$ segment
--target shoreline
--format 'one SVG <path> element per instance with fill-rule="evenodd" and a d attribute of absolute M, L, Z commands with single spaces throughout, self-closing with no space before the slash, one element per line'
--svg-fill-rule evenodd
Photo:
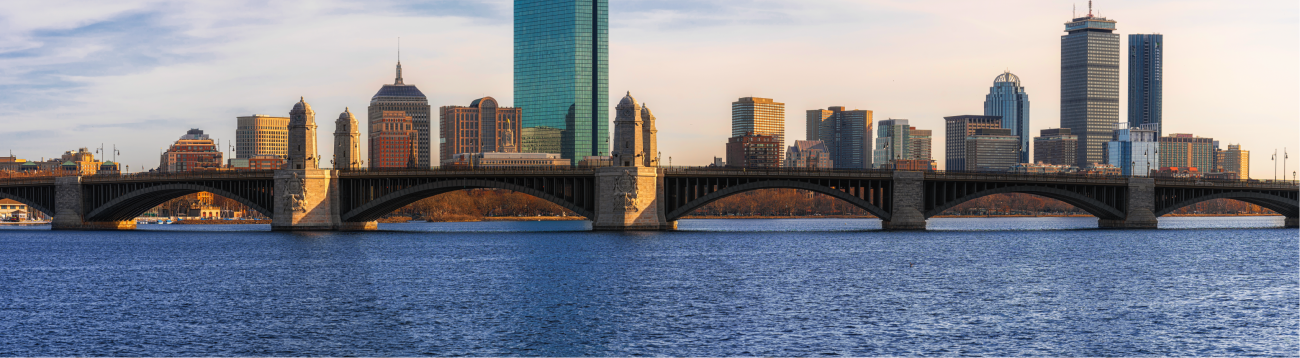
<path fill-rule="evenodd" d="M 581 216 L 538 216 L 536 217 L 485 217 L 472 219 L 440 221 L 419 221 L 401 222 L 409 223 L 434 222 L 438 223 L 451 222 L 512 222 L 535 221 L 581 221 L 589 219 Z M 804 216 L 686 216 L 679 219 L 688 220 L 699 219 L 706 220 L 729 219 L 870 219 L 877 219 L 873 216 L 839 215 L 806 215 Z M 1065 215 L 939 215 L 932 218 L 1036 218 L 1085 217 L 1095 217 L 1087 214 L 1067 214 Z M 270 220 L 181 220 L 173 223 L 179 225 L 235 225 L 258 224 L 270 224 Z M 1280 216 L 1277 214 L 1170 214 L 1163 217 L 1231 217 Z M 0 225 L 30 226 L 37 225 L 46 225 L 50 223 L 0 223 Z"/>

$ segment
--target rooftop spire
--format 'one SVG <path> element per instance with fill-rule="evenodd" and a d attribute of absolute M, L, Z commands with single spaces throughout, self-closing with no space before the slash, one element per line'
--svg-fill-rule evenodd
<path fill-rule="evenodd" d="M 394 85 L 404 85 L 403 80 L 402 73 L 402 69 L 400 61 L 400 36 L 398 39 L 398 59 L 396 67 L 396 76 L 395 80 Z"/>

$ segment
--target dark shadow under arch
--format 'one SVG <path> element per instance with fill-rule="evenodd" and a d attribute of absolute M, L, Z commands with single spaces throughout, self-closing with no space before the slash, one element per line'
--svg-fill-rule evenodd
<path fill-rule="evenodd" d="M 463 179 L 429 183 L 411 187 L 392 193 L 366 203 L 342 215 L 342 222 L 367 222 L 377 220 L 384 215 L 426 198 L 458 190 L 488 188 L 503 189 L 530 195 L 551 202 L 576 213 L 589 219 L 594 219 L 594 213 L 575 204 L 543 192 L 518 185 L 488 180 Z"/>
<path fill-rule="evenodd" d="M 697 209 L 717 200 L 744 192 L 762 189 L 798 189 L 811 191 L 823 194 L 842 200 L 865 210 L 869 213 L 883 220 L 889 220 L 891 217 L 890 213 L 881 208 L 876 206 L 865 200 L 836 189 L 820 185 L 788 180 L 768 180 L 730 186 L 708 194 L 689 202 L 666 215 L 667 221 L 674 221 Z"/>
<path fill-rule="evenodd" d="M 1300 213 L 1300 207 L 1296 201 L 1276 195 L 1252 192 L 1228 192 L 1201 196 L 1179 202 L 1157 210 L 1154 214 L 1158 217 L 1169 214 L 1179 209 L 1202 202 L 1217 199 L 1231 199 L 1261 206 L 1267 208 L 1287 217 L 1297 217 Z"/>
<path fill-rule="evenodd" d="M 996 194 L 1022 193 L 1040 196 L 1058 200 L 1074 206 L 1102 219 L 1124 219 L 1125 213 L 1119 208 L 1115 208 L 1099 201 L 1080 194 L 1065 190 L 1047 187 L 1031 186 L 1022 185 L 996 188 L 973 193 L 950 201 L 925 212 L 924 215 L 927 219 L 936 216 L 949 209 L 966 202 L 986 196 Z"/>
<path fill-rule="evenodd" d="M 20 202 L 25 205 L 30 209 L 39 211 L 49 217 L 53 217 L 55 214 L 51 208 L 47 208 L 39 204 L 36 204 L 35 201 L 20 196 L 8 194 L 0 191 L 0 199 L 9 199 Z"/>
<path fill-rule="evenodd" d="M 121 196 L 90 211 L 85 217 L 87 221 L 97 222 L 106 221 L 122 221 L 131 220 L 151 209 L 170 200 L 190 194 L 201 192 L 209 192 L 233 200 L 268 217 L 272 217 L 272 211 L 227 191 L 207 186 L 194 184 L 164 184 L 136 190 Z"/>

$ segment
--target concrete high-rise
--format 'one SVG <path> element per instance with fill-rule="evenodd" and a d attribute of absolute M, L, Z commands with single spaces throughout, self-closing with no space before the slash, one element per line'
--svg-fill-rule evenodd
<path fill-rule="evenodd" d="M 472 101 L 468 107 L 458 106 L 444 106 L 440 108 L 440 161 L 450 160 L 453 154 L 494 152 L 507 153 L 519 152 L 522 132 L 521 121 L 522 109 L 507 107 L 499 107 L 498 103 L 493 97 L 485 97 Z"/>
<path fill-rule="evenodd" d="M 744 97 L 732 103 L 732 137 L 740 137 L 750 133 L 776 137 L 776 141 L 783 149 L 784 145 L 784 103 L 776 102 L 769 98 L 749 97 Z"/>
<path fill-rule="evenodd" d="M 372 130 L 368 133 L 369 155 L 369 167 L 373 169 L 392 168 L 409 168 L 418 167 L 418 149 L 414 127 L 413 118 L 402 111 L 383 111 L 378 119 L 370 121 L 369 126 Z"/>
<path fill-rule="evenodd" d="M 1129 123 L 1120 123 L 1114 131 L 1112 140 L 1107 143 L 1105 150 L 1107 159 L 1106 163 L 1120 168 L 1123 176 L 1149 176 L 1153 171 L 1157 170 L 1161 160 L 1161 151 L 1158 147 L 1156 132 L 1157 124 L 1147 124 L 1129 128 Z"/>
<path fill-rule="evenodd" d="M 301 97 L 299 102 L 295 104 L 290 112 L 287 164 L 287 169 L 299 170 L 304 169 L 319 169 L 319 158 L 317 148 L 317 126 L 314 120 L 314 111 Z"/>
<path fill-rule="evenodd" d="M 336 121 L 334 136 L 334 151 L 333 168 L 341 170 L 353 170 L 362 168 L 362 161 L 359 148 L 360 139 L 359 126 L 356 117 L 346 108 Z"/>
<path fill-rule="evenodd" d="M 514 105 L 524 110 L 522 117 L 525 151 L 549 151 L 557 148 L 562 157 L 575 163 L 583 157 L 609 155 L 608 26 L 608 0 L 514 0 Z"/>
<path fill-rule="evenodd" d="M 889 119 L 878 122 L 876 128 L 877 135 L 876 146 L 873 152 L 872 168 L 882 168 L 894 160 L 909 160 L 914 159 L 911 152 L 912 144 L 910 137 L 912 128 L 907 119 Z"/>
<path fill-rule="evenodd" d="M 1079 137 L 1076 165 L 1081 167 L 1104 162 L 1103 147 L 1111 138 L 1115 127 L 1119 120 L 1119 88 L 1120 42 L 1119 35 L 1113 33 L 1116 29 L 1116 21 L 1094 16 L 1090 8 L 1088 16 L 1076 18 L 1065 24 L 1067 34 L 1061 37 L 1061 74 L 1060 119 L 1062 128 L 1070 128 L 1073 134 Z"/>
<path fill-rule="evenodd" d="M 1214 171 L 1217 158 L 1215 141 L 1211 138 L 1197 137 L 1192 134 L 1175 133 L 1164 137 L 1159 137 L 1160 167 L 1196 168 L 1199 173 L 1210 173 Z"/>
<path fill-rule="evenodd" d="M 945 171 L 964 171 L 967 167 L 967 137 L 975 135 L 977 130 L 1001 128 L 1001 117 L 993 116 L 961 115 L 963 116 L 954 116 L 944 117 L 946 122 L 945 135 L 946 139 L 945 144 Z"/>
<path fill-rule="evenodd" d="M 1163 34 L 1130 34 L 1128 38 L 1129 46 L 1128 73 L 1128 121 L 1131 126 L 1137 126 L 1162 123 L 1162 96 L 1163 92 L 1162 75 Z M 1156 126 L 1157 135 L 1163 136 L 1161 126 Z"/>
<path fill-rule="evenodd" d="M 256 114 L 251 116 L 243 116 L 237 117 L 236 141 L 236 150 L 235 157 L 242 159 L 252 158 L 258 156 L 272 155 L 278 158 L 283 158 L 287 156 L 287 147 L 289 118 Z"/>
<path fill-rule="evenodd" d="M 415 138 L 416 168 L 429 168 L 431 164 L 431 148 L 430 144 L 431 132 L 431 107 L 428 103 L 426 96 L 414 85 L 403 84 L 402 69 L 400 62 L 396 65 L 396 77 L 393 84 L 385 84 L 372 98 L 367 110 L 368 124 L 367 131 L 372 134 L 378 129 L 372 126 L 378 123 L 382 123 L 386 112 L 399 111 L 410 117 Z"/>
<path fill-rule="evenodd" d="M 963 161 L 965 165 L 964 171 L 995 172 L 1006 172 L 1018 163 L 1020 138 L 1011 134 L 1011 129 L 999 128 L 981 128 L 965 138 L 965 157 Z"/>
<path fill-rule="evenodd" d="M 1067 165 L 1074 166 L 1077 160 L 1077 155 L 1078 137 L 1071 134 L 1071 130 L 1067 128 L 1041 129 L 1039 137 L 1034 137 L 1034 160 L 1040 163 L 1055 165 Z"/>
<path fill-rule="evenodd" d="M 170 146 L 161 156 L 159 170 L 163 172 L 180 172 L 200 170 L 213 170 L 222 168 L 223 154 L 214 141 L 200 129 L 190 129 L 187 133 Z M 83 148 L 79 153 L 68 152 L 62 159 L 65 167 L 71 164 L 77 172 L 86 173 L 83 167 L 95 167 L 88 173 L 93 174 L 101 165 Z M 91 162 L 95 165 L 86 166 L 84 162 Z"/>
<path fill-rule="evenodd" d="M 932 130 L 919 130 L 914 127 L 911 127 L 909 137 L 911 144 L 911 154 L 913 160 L 931 161 L 933 160 L 932 151 Z"/>
<path fill-rule="evenodd" d="M 832 160 L 836 169 L 870 169 L 873 165 L 873 112 L 869 110 L 847 110 L 841 106 L 833 106 L 826 110 L 807 110 L 807 126 L 811 128 L 816 127 L 815 131 L 810 130 L 807 140 L 822 140 L 830 151 Z"/>
<path fill-rule="evenodd" d="M 1219 161 L 1221 166 L 1221 172 L 1226 173 L 1235 173 L 1237 178 L 1242 180 L 1249 179 L 1250 165 L 1249 163 L 1250 157 L 1249 151 L 1241 150 L 1240 144 L 1229 144 L 1226 151 L 1221 151 L 1222 156 L 1222 160 Z"/>
<path fill-rule="evenodd" d="M 1002 120 L 1001 128 L 1011 129 L 1011 134 L 1020 137 L 1021 146 L 1019 163 L 1028 163 L 1030 159 L 1029 154 L 1029 147 L 1030 104 L 1027 94 L 1018 77 L 1008 71 L 996 77 L 984 104 L 984 116 L 1000 116 Z"/>

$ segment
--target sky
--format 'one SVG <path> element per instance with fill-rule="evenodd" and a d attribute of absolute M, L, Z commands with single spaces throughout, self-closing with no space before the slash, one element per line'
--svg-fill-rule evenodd
<path fill-rule="evenodd" d="M 346 108 L 361 114 L 380 85 L 393 82 L 399 36 L 405 83 L 419 86 L 434 107 L 469 104 L 475 97 L 492 96 L 506 106 L 512 105 L 512 2 L 508 0 L 346 1 L 33 1 L 0 0 L 0 149 L 29 160 L 54 157 L 78 147 L 119 149 L 117 159 L 134 171 L 157 167 L 160 152 L 191 128 L 200 128 L 227 147 L 234 137 L 235 117 L 254 114 L 286 115 L 301 95 L 316 110 L 321 157 L 330 158 L 334 119 Z M 1086 1 L 720 0 L 610 0 L 610 120 L 615 103 L 627 90 L 655 111 L 663 160 L 674 165 L 704 165 L 725 154 L 724 144 L 730 133 L 730 103 L 743 96 L 768 97 L 786 104 L 786 142 L 804 138 L 804 111 L 835 106 L 872 110 L 876 119 L 908 119 L 915 128 L 934 130 L 933 153 L 943 167 L 943 116 L 982 113 L 984 99 L 995 76 L 1008 70 L 1019 76 L 1031 99 L 1030 130 L 1059 127 L 1060 37 L 1073 12 L 1086 14 Z M 1098 0 L 1094 12 L 1117 21 L 1123 45 L 1131 33 L 1165 34 L 1164 132 L 1206 136 L 1250 150 L 1252 178 L 1273 178 L 1272 151 L 1288 149 L 1287 174 L 1300 168 L 1300 3 L 1294 1 Z M 1127 64 L 1121 64 L 1121 119 L 1125 121 Z"/>

